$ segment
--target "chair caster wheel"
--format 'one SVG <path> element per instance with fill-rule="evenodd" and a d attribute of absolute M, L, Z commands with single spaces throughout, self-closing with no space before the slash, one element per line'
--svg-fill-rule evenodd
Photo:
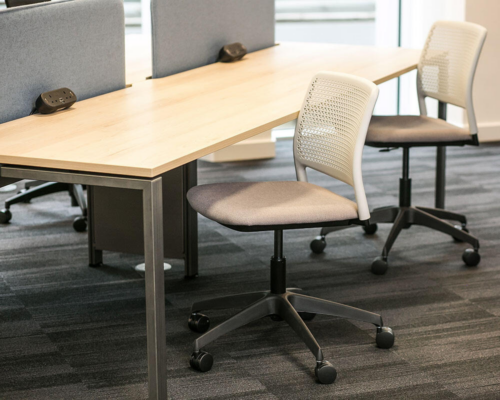
<path fill-rule="evenodd" d="M 378 229 L 378 225 L 376 224 L 371 224 L 367 226 L 363 226 L 363 231 L 364 229 L 365 234 L 370 235 L 372 235 L 376 233 Z"/>
<path fill-rule="evenodd" d="M 317 236 L 310 244 L 310 248 L 312 252 L 316 254 L 320 254 L 323 253 L 323 252 L 326 247 L 326 241 L 324 236 Z"/>
<path fill-rule="evenodd" d="M 315 313 L 303 312 L 298 312 L 298 313 L 303 321 L 311 321 L 315 318 L 316 314 Z"/>
<path fill-rule="evenodd" d="M 11 220 L 12 216 L 11 211 L 7 209 L 3 209 L 1 210 L 0 211 L 0 223 L 5 224 L 9 222 Z"/>
<path fill-rule="evenodd" d="M 379 348 L 386 349 L 390 349 L 393 345 L 395 340 L 395 336 L 391 328 L 387 327 L 378 327 L 377 330 L 376 339 L 376 343 Z"/>
<path fill-rule="evenodd" d="M 191 331 L 199 333 L 203 333 L 207 332 L 210 326 L 210 321 L 208 317 L 206 315 L 198 313 L 192 313 L 188 321 L 188 325 Z"/>
<path fill-rule="evenodd" d="M 77 217 L 76 217 L 73 222 L 73 227 L 76 232 L 82 232 L 86 231 L 87 227 L 87 222 L 85 217 L 81 216 Z"/>
<path fill-rule="evenodd" d="M 330 362 L 326 361 L 317 362 L 315 370 L 315 374 L 318 381 L 323 384 L 333 384 L 337 377 L 337 371 Z"/>
<path fill-rule="evenodd" d="M 388 262 L 381 257 L 377 257 L 373 262 L 371 268 L 371 272 L 376 275 L 383 275 L 387 272 L 388 268 Z"/>
<path fill-rule="evenodd" d="M 469 229 L 468 231 L 467 227 L 459 225 L 455 225 L 454 227 L 458 230 L 461 230 L 467 233 L 469 233 Z M 455 237 L 453 237 L 453 240 L 458 243 L 462 243 L 463 242 L 462 240 Z"/>
<path fill-rule="evenodd" d="M 481 258 L 479 254 L 476 250 L 472 249 L 466 249 L 463 254 L 462 258 L 465 264 L 470 267 L 474 267 L 478 265 L 480 262 Z"/>
<path fill-rule="evenodd" d="M 213 359 L 212 355 L 206 352 L 202 351 L 198 351 L 192 353 L 190 360 L 190 364 L 192 368 L 201 372 L 206 372 L 210 371 L 213 365 Z"/>

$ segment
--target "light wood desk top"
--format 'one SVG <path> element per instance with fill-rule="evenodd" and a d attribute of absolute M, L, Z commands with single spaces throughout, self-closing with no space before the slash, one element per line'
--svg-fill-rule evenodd
<path fill-rule="evenodd" d="M 129 88 L 77 103 L 71 109 L 51 115 L 34 115 L 0 125 L 0 164 L 5 164 L 144 177 L 150 178 L 297 118 L 309 81 L 315 73 L 325 70 L 349 73 L 364 77 L 379 84 L 416 68 L 420 51 L 405 49 L 323 44 L 285 43 L 278 46 L 247 55 L 241 62 L 228 64 L 218 63 L 161 79 L 141 82 Z"/>

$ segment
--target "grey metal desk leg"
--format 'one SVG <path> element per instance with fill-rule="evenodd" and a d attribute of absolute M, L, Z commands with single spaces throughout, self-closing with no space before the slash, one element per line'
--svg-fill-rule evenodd
<path fill-rule="evenodd" d="M 5 167 L 0 165 L 0 175 L 7 178 L 26 179 L 36 179 L 48 182 L 58 182 L 72 184 L 83 184 L 88 185 L 90 190 L 89 205 L 92 211 L 92 185 L 110 187 L 141 190 L 143 197 L 144 230 L 146 309 L 149 398 L 157 400 L 167 400 L 166 349 L 165 308 L 164 273 L 164 258 L 162 194 L 162 179 L 147 180 L 141 179 L 94 175 L 82 173 L 45 170 L 28 169 L 20 167 Z M 89 228 L 89 237 L 93 240 L 92 232 Z"/>
<path fill-rule="evenodd" d="M 184 165 L 184 191 L 183 195 L 184 201 L 184 222 L 185 226 L 184 231 L 185 232 L 184 241 L 185 269 L 185 279 L 195 278 L 198 274 L 198 216 L 196 211 L 190 206 L 186 196 L 189 189 L 197 185 L 197 162 L 196 160 L 188 164 Z"/>
<path fill-rule="evenodd" d="M 95 227 L 94 220 L 93 193 L 93 186 L 87 186 L 87 215 L 88 233 L 88 237 L 89 245 L 88 243 L 89 253 L 89 266 L 94 267 L 98 267 L 102 265 L 103 261 L 103 254 L 102 250 L 96 249 L 95 244 Z"/>
<path fill-rule="evenodd" d="M 162 196 L 162 178 L 157 178 L 149 183 L 143 190 L 144 236 L 145 260 L 146 313 L 147 319 L 147 342 L 149 389 L 149 399 L 162 400 L 167 400 L 166 347 L 165 304 L 164 273 L 163 223 Z"/>
<path fill-rule="evenodd" d="M 445 201 L 446 159 L 446 147 L 442 146 L 437 147 L 436 164 L 435 199 L 435 207 L 441 209 L 445 209 Z M 447 120 L 447 103 L 441 102 L 441 100 L 438 104 L 438 116 L 440 119 Z"/>

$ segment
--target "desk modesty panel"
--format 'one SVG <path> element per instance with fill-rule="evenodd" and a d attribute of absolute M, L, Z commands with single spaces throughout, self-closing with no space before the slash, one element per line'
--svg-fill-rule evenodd
<path fill-rule="evenodd" d="M 249 54 L 242 61 L 234 63 L 217 63 L 160 79 L 146 81 L 129 88 L 76 103 L 71 109 L 50 115 L 33 115 L 0 125 L 0 163 L 6 164 L 152 178 L 189 162 L 297 118 L 308 84 L 315 73 L 325 70 L 349 73 L 363 77 L 379 84 L 416 68 L 421 50 L 307 43 L 284 43 L 274 47 Z"/>

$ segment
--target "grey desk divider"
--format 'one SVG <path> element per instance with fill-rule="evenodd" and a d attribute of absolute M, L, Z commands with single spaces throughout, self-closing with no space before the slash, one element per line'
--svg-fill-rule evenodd
<path fill-rule="evenodd" d="M 52 0 L 54 1 L 0 10 L 0 124 L 29 115 L 33 108 L 35 100 L 42 92 L 63 87 L 68 87 L 74 90 L 80 100 L 117 90 L 125 87 L 125 53 L 123 4 L 121 0 Z M 10 179 L 0 178 L 0 187 L 16 181 Z"/>
<path fill-rule="evenodd" d="M 119 0 L 54 0 L 54 1 L 0 10 L 0 58 L 1 62 L 0 81 L 0 123 L 23 117 L 29 115 L 39 94 L 45 91 L 66 87 L 71 88 L 81 100 L 120 89 L 125 88 L 125 54 L 123 1 Z"/>
<path fill-rule="evenodd" d="M 206 65 L 216 61 L 220 50 L 224 45 L 240 41 L 252 52 L 275 45 L 274 14 L 274 0 L 152 0 L 151 8 L 152 12 L 153 76 L 158 78 Z M 139 193 L 124 189 L 102 188 L 94 188 L 92 198 L 96 249 L 141 254 L 143 253 L 142 199 Z M 164 217 L 164 250 L 165 258 L 185 259 L 185 276 L 190 277 L 197 275 L 197 215 L 187 204 L 185 196 L 188 189 L 197 183 L 196 162 L 161 175 L 163 179 Z"/>
<path fill-rule="evenodd" d="M 240 41 L 251 52 L 271 47 L 275 44 L 275 9 L 274 0 L 151 0 L 152 20 L 153 78 L 159 78 L 206 65 L 217 61 L 219 51 L 224 45 Z"/>

